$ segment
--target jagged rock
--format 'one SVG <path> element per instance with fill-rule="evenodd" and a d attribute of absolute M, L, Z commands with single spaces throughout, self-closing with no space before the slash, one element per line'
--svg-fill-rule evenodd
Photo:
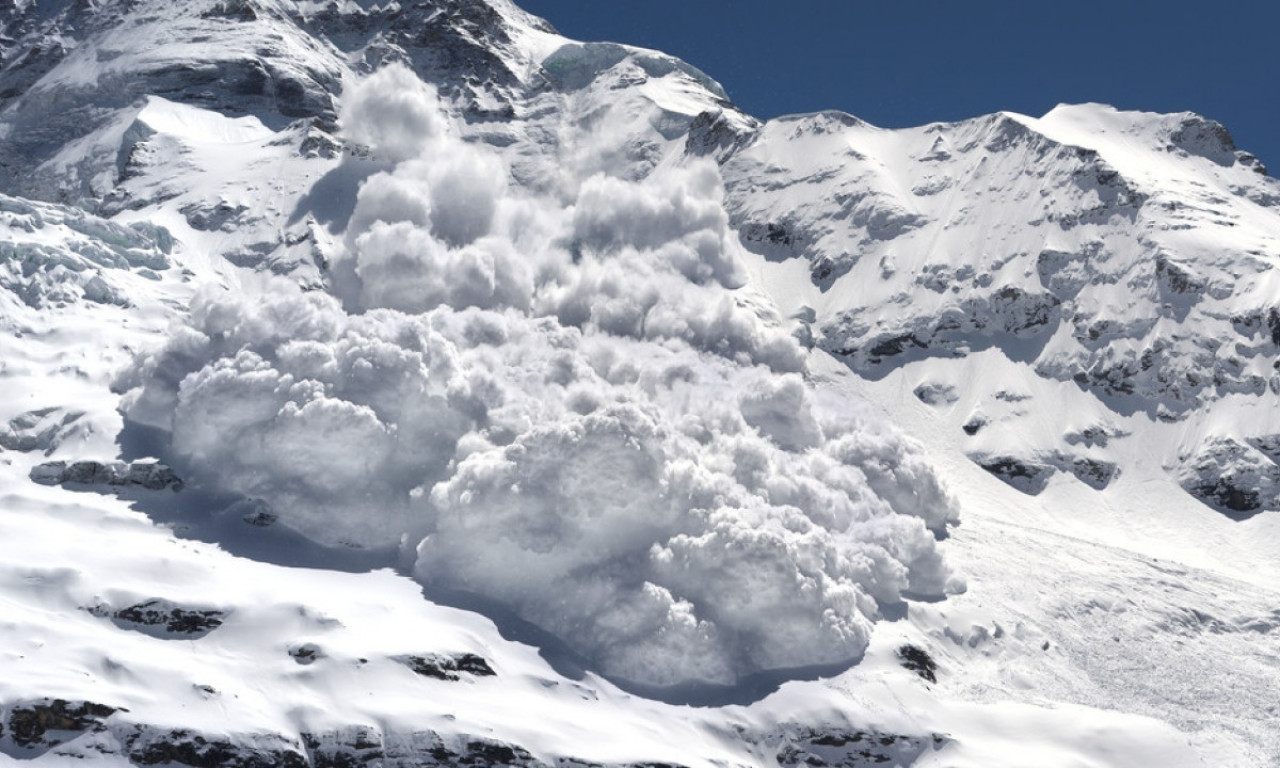
<path fill-rule="evenodd" d="M 1193 155 L 1206 158 L 1219 165 L 1228 167 L 1238 162 L 1250 167 L 1256 164 L 1256 158 L 1238 150 L 1230 133 L 1226 127 L 1216 121 L 1197 115 L 1193 115 L 1184 119 L 1178 127 L 1169 136 L 1169 149 L 1178 149 Z M 1265 174 L 1265 167 L 1261 172 Z"/>
<path fill-rule="evenodd" d="M 408 734 L 384 733 L 383 740 L 386 765 L 437 766 L 508 766 L 512 768 L 550 768 L 522 747 L 488 738 L 471 735 L 444 736 L 429 731 Z"/>
<path fill-rule="evenodd" d="M 1086 447 L 1106 447 L 1111 440 L 1126 437 L 1130 434 L 1125 431 L 1109 425 L 1095 425 L 1076 431 L 1070 432 L 1064 435 L 1064 440 L 1071 445 L 1082 445 Z"/>
<path fill-rule="evenodd" d="M 148 726 L 137 726 L 122 737 L 125 752 L 132 763 L 142 766 L 177 765 L 193 768 L 311 768 L 304 747 L 283 735 L 272 733 L 246 734 L 217 737 L 184 729 L 161 729 Z"/>
<path fill-rule="evenodd" d="M 1156 272 L 1160 289 L 1163 293 L 1172 295 L 1183 294 L 1199 294 L 1205 291 L 1207 285 L 1205 279 L 1189 266 L 1178 262 L 1163 254 L 1159 254 L 1156 259 Z"/>
<path fill-rule="evenodd" d="M 118 462 L 77 461 L 70 463 L 61 460 L 38 465 L 31 470 L 30 477 L 33 481 L 45 485 L 101 485 L 115 487 L 138 487 L 150 490 L 162 490 L 169 487 L 175 492 L 183 489 L 183 483 L 169 466 L 153 461 L 139 461 L 130 463 Z"/>
<path fill-rule="evenodd" d="M 998 456 L 978 455 L 971 458 L 985 470 L 1016 489 L 1030 495 L 1037 495 L 1042 492 L 1057 469 L 1044 463 L 1033 462 L 1006 455 Z"/>
<path fill-rule="evenodd" d="M 1216 437 L 1207 440 L 1196 454 L 1183 457 L 1176 474 L 1182 488 L 1205 503 L 1224 512 L 1237 513 L 1252 513 L 1265 508 L 1276 508 L 1280 501 L 1280 466 L 1259 450 L 1225 437 Z"/>
<path fill-rule="evenodd" d="M 461 673 L 479 677 L 496 675 L 496 673 L 484 658 L 471 652 L 452 655 L 430 654 L 399 657 L 396 660 L 408 667 L 417 674 L 447 681 L 459 681 Z"/>
<path fill-rule="evenodd" d="M 721 111 L 705 111 L 696 115 L 689 127 L 685 145 L 685 153 L 694 156 L 711 156 L 721 159 L 750 140 L 753 133 L 743 129 L 738 121 L 731 120 Z"/>
<path fill-rule="evenodd" d="M 362 766 L 382 766 L 385 758 L 381 732 L 365 727 L 354 726 L 336 731 L 317 734 L 313 733 L 302 733 L 302 740 L 307 749 L 312 768 L 358 768 Z"/>
<path fill-rule="evenodd" d="M 983 468 L 1018 490 L 1031 495 L 1036 495 L 1043 491 L 1051 477 L 1059 471 L 1067 472 L 1096 490 L 1103 490 L 1120 475 L 1120 469 L 1116 463 L 1100 459 L 1055 451 L 1024 458 L 1007 455 L 994 456 L 983 454 L 975 454 L 970 457 Z"/>
<path fill-rule="evenodd" d="M 1096 490 L 1100 490 L 1106 487 L 1120 475 L 1120 468 L 1113 462 L 1105 461 L 1084 457 L 1079 457 L 1070 461 L 1070 471 L 1080 480 Z"/>
<path fill-rule="evenodd" d="M 103 605 L 88 609 L 92 614 L 110 618 L 118 626 L 163 638 L 179 636 L 183 639 L 193 639 L 205 636 L 222 625 L 228 613 L 219 609 L 184 606 L 168 600 L 156 598 L 113 611 Z"/>
<path fill-rule="evenodd" d="M 899 647 L 896 652 L 902 666 L 930 682 L 936 683 L 937 664 L 931 656 L 923 649 L 911 644 L 906 644 Z"/>
<path fill-rule="evenodd" d="M 993 291 L 972 295 L 949 307 L 937 316 L 917 316 L 905 318 L 908 324 L 871 332 L 866 326 L 863 307 L 840 313 L 822 327 L 819 345 L 831 353 L 844 358 L 857 370 L 871 370 L 883 364 L 895 365 L 905 360 L 904 353 L 919 349 L 924 354 L 950 356 L 966 354 L 975 338 L 1029 338 L 1044 333 L 1058 316 L 1062 301 L 1050 293 L 1026 291 L 1015 286 L 1003 286 Z"/>
<path fill-rule="evenodd" d="M 938 733 L 925 736 L 913 736 L 836 728 L 826 729 L 798 728 L 793 731 L 785 732 L 776 754 L 777 764 L 783 768 L 838 766 L 842 768 L 858 768 L 881 765 L 911 765 L 929 749 L 940 747 L 947 739 Z"/>
<path fill-rule="evenodd" d="M 236 230 L 249 208 L 244 205 L 231 205 L 222 200 L 216 203 L 190 204 L 179 210 L 193 229 L 204 231 L 218 231 L 231 232 Z"/>
<path fill-rule="evenodd" d="M 1280 463 L 1280 434 L 1267 435 L 1252 437 L 1247 439 L 1248 444 L 1266 456 L 1274 462 Z"/>
<path fill-rule="evenodd" d="M 85 732 L 99 732 L 106 729 L 105 720 L 119 710 L 113 707 L 89 701 L 70 702 L 62 699 L 44 699 L 44 703 L 13 706 L 8 715 L 9 735 L 13 742 L 21 747 L 54 746 L 68 741 Z"/>

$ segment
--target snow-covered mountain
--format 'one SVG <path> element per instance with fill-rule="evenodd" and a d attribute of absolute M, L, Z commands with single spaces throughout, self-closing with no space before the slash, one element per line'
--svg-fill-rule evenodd
<path fill-rule="evenodd" d="M 0 5 L 0 617 L 0 759 L 23 764 L 194 765 L 1163 766 L 1279 764 L 1280 373 L 1280 186 L 1211 119 L 1082 105 L 890 132 L 834 111 L 757 122 L 696 67 L 653 50 L 567 39 L 505 0 L 49 0 Z"/>

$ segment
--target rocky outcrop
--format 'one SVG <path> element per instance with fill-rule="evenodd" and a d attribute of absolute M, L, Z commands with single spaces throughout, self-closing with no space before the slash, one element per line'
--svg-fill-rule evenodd
<path fill-rule="evenodd" d="M 973 461 L 999 479 L 1018 490 L 1029 495 L 1038 495 L 1046 488 L 1051 478 L 1058 472 L 1067 472 L 1097 491 L 1105 488 L 1119 476 L 1120 470 L 1116 463 L 1096 458 L 1055 451 L 1023 458 L 1006 454 L 995 455 L 978 453 L 969 456 Z M 981 425 L 977 425 L 970 434 L 976 433 Z"/>
<path fill-rule="evenodd" d="M 902 667 L 913 672 L 928 682 L 937 683 L 937 663 L 928 652 L 917 646 L 910 644 L 904 644 L 897 649 L 896 653 Z"/>
<path fill-rule="evenodd" d="M 106 731 L 106 719 L 119 710 L 113 707 L 89 701 L 69 701 L 62 699 L 44 699 L 37 702 L 17 704 L 8 710 L 5 720 L 8 725 L 6 737 L 19 747 L 31 749 L 56 746 L 85 733 Z"/>
<path fill-rule="evenodd" d="M 121 729 L 117 737 L 130 762 L 137 766 L 187 766 L 191 768 L 312 768 L 304 747 L 293 739 L 274 733 L 244 734 L 230 736 L 206 734 L 184 729 L 165 729 L 142 725 Z"/>
<path fill-rule="evenodd" d="M 496 673 L 484 658 L 474 653 L 461 653 L 452 655 L 430 654 L 401 656 L 395 659 L 419 675 L 447 681 L 459 681 L 463 674 L 476 677 L 494 676 Z"/>
<path fill-rule="evenodd" d="M 564 755 L 547 762 L 519 744 L 477 734 L 386 730 L 359 724 L 325 731 L 303 731 L 299 737 L 272 732 L 209 733 L 187 728 L 160 727 L 127 721 L 127 710 L 91 702 L 48 699 L 1 708 L 5 728 L 0 731 L 0 747 L 10 745 L 9 754 L 36 756 L 55 747 L 60 758 L 87 762 L 112 755 L 136 766 L 185 766 L 189 768 L 357 768 L 395 765 L 401 768 L 488 768 L 682 768 L 679 764 L 652 762 L 602 763 Z M 949 741 L 940 734 L 906 735 L 840 726 L 808 726 L 788 724 L 766 732 L 739 731 L 736 735 L 755 754 L 768 755 L 785 768 L 837 766 L 844 768 L 866 768 L 888 764 L 906 765 Z"/>
<path fill-rule="evenodd" d="M 165 599 L 155 598 L 115 610 L 101 604 L 87 609 L 92 615 L 108 618 L 119 627 L 139 631 L 156 637 L 176 639 L 194 639 L 205 636 L 222 625 L 228 614 L 223 610 L 208 607 L 186 606 Z"/>
<path fill-rule="evenodd" d="M 909 736 L 839 728 L 822 729 L 797 728 L 784 734 L 776 755 L 777 764 L 785 768 L 823 768 L 828 765 L 843 768 L 859 768 L 884 765 L 910 765 L 925 753 L 946 743 L 946 737 L 939 734 L 928 736 Z"/>
<path fill-rule="evenodd" d="M 21 452 L 40 451 L 50 451 L 78 429 L 77 422 L 85 415 L 80 411 L 70 411 L 57 407 L 50 407 L 29 411 L 12 418 L 4 427 L 0 427 L 0 448 Z"/>
<path fill-rule="evenodd" d="M 44 485 L 81 485 L 158 490 L 170 489 L 176 492 L 183 488 L 183 482 L 169 466 L 153 461 L 115 462 L 81 461 L 70 462 L 59 460 L 38 465 L 31 470 L 30 477 L 34 482 Z"/>
<path fill-rule="evenodd" d="M 869 319 L 872 309 L 860 307 L 842 312 L 822 327 L 818 345 L 846 361 L 853 367 L 870 373 L 880 366 L 894 366 L 910 359 L 909 352 L 915 351 L 924 356 L 956 356 L 965 354 L 979 342 L 995 343 L 1008 338 L 1030 338 L 1047 333 L 1058 318 L 1061 301 L 1051 293 L 1027 291 L 1016 286 L 1008 285 L 988 291 L 983 291 L 944 309 L 936 316 L 909 316 L 899 325 L 887 326 L 877 319 L 874 328 Z"/>
<path fill-rule="evenodd" d="M 1270 438 L 1256 438 L 1257 447 L 1252 447 L 1227 437 L 1217 437 L 1205 441 L 1196 453 L 1184 456 L 1176 470 L 1176 475 L 1182 488 L 1211 507 L 1232 515 L 1250 515 L 1264 509 L 1280 508 L 1280 467 L 1262 448 L 1272 449 L 1274 444 Z"/>

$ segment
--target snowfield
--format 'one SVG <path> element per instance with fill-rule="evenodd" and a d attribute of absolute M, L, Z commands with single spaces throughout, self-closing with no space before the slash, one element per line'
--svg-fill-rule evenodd
<path fill-rule="evenodd" d="M 1280 765 L 1280 592 L 1279 294 L 1280 186 L 1211 119 L 1082 105 L 890 132 L 833 111 L 760 122 L 738 111 L 705 73 L 657 51 L 569 40 L 504 0 L 441 0 L 416 6 L 266 0 L 24 3 L 0 12 L 0 610 L 0 763 L 125 765 L 914 766 Z"/>

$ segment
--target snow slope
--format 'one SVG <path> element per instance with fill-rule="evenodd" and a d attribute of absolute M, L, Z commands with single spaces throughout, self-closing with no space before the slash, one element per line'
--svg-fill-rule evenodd
<path fill-rule="evenodd" d="M 266 0 L 18 3 L 0 10 L 0 392 L 0 601 L 0 760 L 58 765 L 80 756 L 107 764 L 258 765 L 1266 765 L 1280 760 L 1276 728 L 1280 451 L 1273 278 L 1280 189 L 1218 124 L 1195 115 L 1144 115 L 1091 104 L 890 132 L 834 112 L 755 122 L 698 69 L 653 50 L 568 40 L 505 1 L 392 4 Z"/>

